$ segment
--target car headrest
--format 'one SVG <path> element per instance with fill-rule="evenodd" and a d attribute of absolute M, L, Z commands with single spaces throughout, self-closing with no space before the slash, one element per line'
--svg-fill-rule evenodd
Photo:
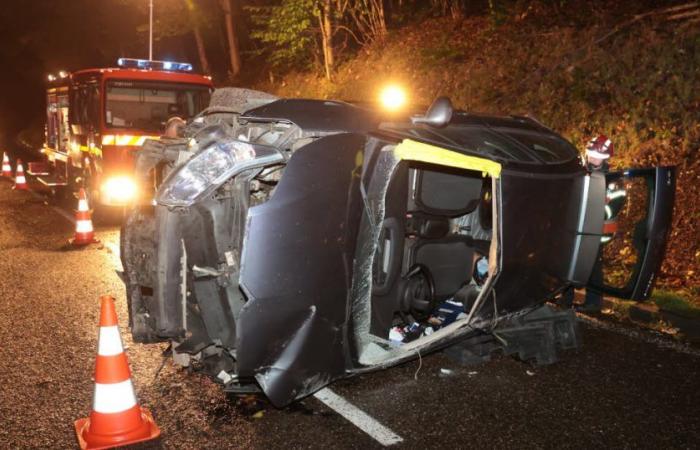
<path fill-rule="evenodd" d="M 417 189 L 414 195 L 416 203 L 420 210 L 426 213 L 454 217 L 460 216 L 473 211 L 478 205 L 481 198 L 482 181 L 480 177 L 467 176 L 464 171 L 448 169 L 437 171 L 423 169 L 418 171 Z"/>
<path fill-rule="evenodd" d="M 407 223 L 406 227 L 408 235 L 414 235 L 420 238 L 427 239 L 439 239 L 444 237 L 449 233 L 450 227 L 450 223 L 448 217 L 432 216 L 420 213 L 412 213 L 407 219 Z"/>

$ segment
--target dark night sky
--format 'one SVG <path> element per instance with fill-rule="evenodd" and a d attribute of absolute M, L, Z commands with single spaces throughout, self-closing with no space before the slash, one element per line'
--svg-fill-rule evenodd
<path fill-rule="evenodd" d="M 37 128 L 43 126 L 44 92 L 44 81 L 49 73 L 63 69 L 71 71 L 90 67 L 113 66 L 119 56 L 146 58 L 148 52 L 146 32 L 136 30 L 148 23 L 147 0 L 24 0 L 20 2 L 12 2 L 0 9 L 0 76 L 3 88 L 0 98 L 0 138 L 5 142 L 12 142 L 17 132 L 30 126 Z M 154 46 L 154 58 L 184 60 L 197 64 L 196 52 L 191 37 L 185 36 L 157 40 Z M 156 0 L 156 18 L 168 0 Z"/>

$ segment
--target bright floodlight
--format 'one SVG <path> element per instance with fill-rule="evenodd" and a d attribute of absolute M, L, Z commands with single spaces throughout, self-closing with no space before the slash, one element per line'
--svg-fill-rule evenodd
<path fill-rule="evenodd" d="M 127 204 L 136 197 L 137 191 L 137 187 L 135 183 L 131 178 L 124 176 L 109 177 L 102 185 L 101 188 L 103 199 L 103 203 L 110 205 L 123 205 Z"/>
<path fill-rule="evenodd" d="M 397 110 L 404 106 L 406 102 L 406 95 L 403 89 L 398 86 L 394 85 L 390 85 L 383 89 L 380 95 L 380 101 L 384 108 L 391 110 Z"/>

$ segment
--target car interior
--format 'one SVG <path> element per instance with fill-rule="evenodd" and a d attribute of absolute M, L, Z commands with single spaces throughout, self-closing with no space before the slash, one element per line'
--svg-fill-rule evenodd
<path fill-rule="evenodd" d="M 395 170 L 386 193 L 385 214 L 372 267 L 372 315 L 370 331 L 374 336 L 398 343 L 414 340 L 454 321 L 465 318 L 474 302 L 487 275 L 489 249 L 491 242 L 491 177 L 483 177 L 480 172 L 406 161 L 401 161 Z M 481 276 L 474 268 L 481 259 Z"/>

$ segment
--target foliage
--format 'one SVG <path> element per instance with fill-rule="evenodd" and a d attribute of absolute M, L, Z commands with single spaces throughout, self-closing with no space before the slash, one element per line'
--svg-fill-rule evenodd
<path fill-rule="evenodd" d="M 282 0 L 277 4 L 247 8 L 255 28 L 250 35 L 264 47 L 256 53 L 268 55 L 268 61 L 272 68 L 279 70 L 300 69 L 309 69 L 314 62 L 320 67 L 322 58 L 328 69 L 332 71 L 338 50 L 344 50 L 349 47 L 348 40 L 354 41 L 355 45 L 363 46 L 383 37 L 387 32 L 383 0 Z M 324 28 L 319 24 L 323 18 Z"/>
<path fill-rule="evenodd" d="M 258 40 L 265 46 L 264 53 L 268 55 L 270 65 L 276 69 L 308 69 L 314 61 L 318 60 L 318 46 L 315 34 L 316 17 L 319 13 L 317 0 L 283 0 L 279 5 L 260 7 L 248 7 L 253 24 L 257 27 L 250 36 Z"/>
<path fill-rule="evenodd" d="M 453 19 L 457 19 L 461 17 L 464 6 L 465 0 L 431 0 L 431 4 L 437 9 L 442 16 L 446 16 L 450 15 Z"/>
<path fill-rule="evenodd" d="M 507 18 L 506 6 L 505 5 L 505 0 L 488 0 L 488 6 L 490 17 L 494 25 L 500 25 L 504 23 Z"/>
<path fill-rule="evenodd" d="M 666 290 L 655 290 L 652 295 L 652 301 L 660 308 L 667 311 L 675 313 L 682 316 L 700 319 L 700 307 L 694 306 L 690 300 L 690 299 L 678 292 Z"/>
<path fill-rule="evenodd" d="M 154 24 L 153 28 L 154 42 L 165 38 L 187 34 L 191 32 L 191 15 L 196 15 L 200 24 L 209 24 L 212 18 L 204 9 L 199 8 L 195 0 L 171 0 L 167 2 L 154 1 Z M 148 2 L 141 0 L 116 0 L 123 11 L 130 11 L 132 17 L 137 17 L 139 22 L 135 29 L 139 39 L 145 41 L 148 36 L 149 29 Z"/>
<path fill-rule="evenodd" d="M 361 44 L 368 44 L 378 39 L 382 39 L 387 33 L 384 4 L 384 0 L 356 0 L 352 1 L 347 1 L 336 10 L 338 19 L 342 20 L 347 17 L 347 26 L 352 28 L 346 27 Z M 353 29 L 357 32 L 352 31 Z"/>
<path fill-rule="evenodd" d="M 210 28 L 217 23 L 217 19 L 220 15 L 219 7 L 210 0 L 170 0 L 166 2 L 154 1 L 154 23 L 153 30 L 155 42 L 170 37 L 189 35 L 194 24 L 202 28 Z M 117 0 L 124 11 L 132 11 L 137 12 L 141 22 L 134 28 L 141 40 L 147 39 L 149 30 L 148 15 L 148 2 L 141 0 Z"/>

